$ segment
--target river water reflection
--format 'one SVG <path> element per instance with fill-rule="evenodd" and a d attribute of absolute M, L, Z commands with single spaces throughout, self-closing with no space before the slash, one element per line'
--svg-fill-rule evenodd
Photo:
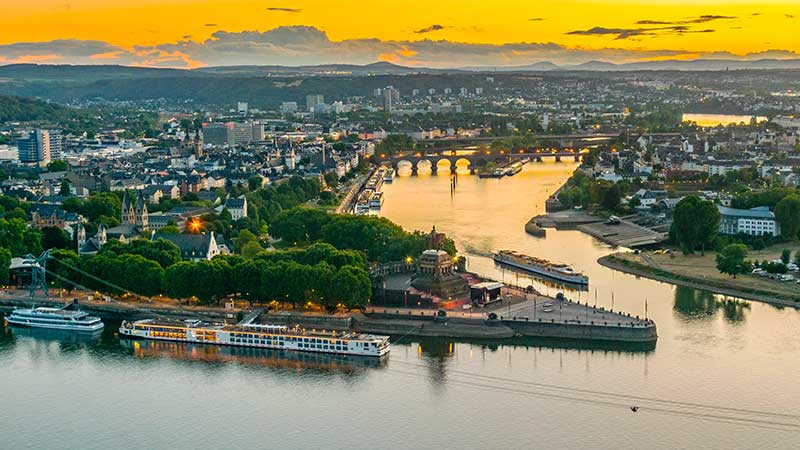
<path fill-rule="evenodd" d="M 660 338 L 654 349 L 529 339 L 495 344 L 402 338 L 385 362 L 376 362 L 197 346 L 119 341 L 111 323 L 97 339 L 80 340 L 5 329 L 0 338 L 0 372 L 4 387 L 0 402 L 0 447 L 19 449 L 113 449 L 134 446 L 151 449 L 203 448 L 208 449 L 266 448 L 271 449 L 645 449 L 708 448 L 733 449 L 797 449 L 800 437 L 797 433 L 758 428 L 796 420 L 792 417 L 737 415 L 748 422 L 723 423 L 733 412 L 620 397 L 630 395 L 680 402 L 799 414 L 800 314 L 794 310 L 731 300 L 613 272 L 595 263 L 609 248 L 576 231 L 549 231 L 545 240 L 526 236 L 522 226 L 535 212 L 542 212 L 544 199 L 568 177 L 573 164 L 529 164 L 518 176 L 499 180 L 460 175 L 456 192 L 451 196 L 447 174 L 400 177 L 384 188 L 386 199 L 382 214 L 406 227 L 428 231 L 432 225 L 454 238 L 475 272 L 527 282 L 495 268 L 490 253 L 505 248 L 570 263 L 590 275 L 590 291 L 569 294 L 596 303 L 617 308 L 643 315 L 647 298 L 649 316 L 657 322 Z M 632 413 L 626 405 L 640 403 L 640 412 Z"/>

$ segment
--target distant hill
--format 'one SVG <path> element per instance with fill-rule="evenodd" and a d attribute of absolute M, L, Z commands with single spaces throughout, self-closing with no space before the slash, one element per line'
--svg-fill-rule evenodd
<path fill-rule="evenodd" d="M 293 101 L 303 104 L 308 94 L 323 94 L 327 102 L 371 94 L 374 89 L 392 85 L 406 95 L 413 89 L 435 89 L 439 92 L 446 88 L 457 89 L 464 87 L 472 92 L 479 86 L 489 93 L 493 89 L 525 89 L 531 77 L 547 76 L 560 77 L 612 77 L 621 72 L 666 71 L 710 71 L 774 69 L 788 71 L 784 77 L 794 78 L 794 70 L 800 69 L 800 59 L 787 60 L 771 59 L 744 61 L 706 59 L 687 61 L 659 61 L 616 64 L 600 61 L 591 61 L 580 64 L 559 66 L 550 62 L 543 61 L 521 66 L 483 68 L 479 67 L 444 70 L 406 67 L 384 62 L 362 65 L 341 64 L 297 67 L 273 66 L 248 66 L 214 67 L 195 69 L 168 69 L 115 66 L 80 66 L 21 64 L 0 66 L 0 94 L 44 99 L 64 103 L 101 100 L 110 101 L 146 101 L 161 99 L 183 103 L 188 101 L 203 105 L 229 106 L 238 101 L 248 101 L 253 108 L 278 108 L 282 102 Z M 483 77 L 487 73 L 497 74 L 498 80 L 493 86 Z M 27 120 L 7 112 L 8 120 Z M 39 105 L 33 104 L 33 110 L 40 114 Z M 9 106 L 6 111 L 17 111 L 17 106 Z"/>
<path fill-rule="evenodd" d="M 545 72 L 554 71 L 684 71 L 713 71 L 736 70 L 773 70 L 800 69 L 800 59 L 765 59 L 748 61 L 744 60 L 716 59 L 697 59 L 695 60 L 669 60 L 638 62 L 617 64 L 603 61 L 591 61 L 579 64 L 569 65 L 558 65 L 548 62 L 538 62 L 530 65 L 520 66 L 492 67 L 494 71 L 512 72 L 523 71 Z M 488 70 L 488 68 L 472 67 L 468 70 L 479 71 Z"/>
<path fill-rule="evenodd" d="M 296 76 L 332 75 L 347 76 L 433 74 L 453 74 L 471 72 L 528 72 L 571 71 L 655 71 L 680 70 L 685 71 L 783 69 L 800 69 L 800 59 L 770 59 L 750 60 L 698 59 L 694 60 L 671 60 L 638 62 L 618 64 L 601 61 L 592 61 L 571 65 L 558 65 L 547 61 L 515 66 L 477 66 L 442 69 L 402 66 L 386 62 L 377 62 L 365 65 L 345 64 L 334 64 L 302 66 L 255 65 L 206 67 L 195 69 L 176 69 L 135 67 L 112 65 L 73 65 L 17 64 L 0 66 L 0 82 L 5 80 L 44 81 L 70 81 L 89 82 L 99 80 L 150 78 L 201 77 L 232 77 Z"/>
<path fill-rule="evenodd" d="M 179 75 L 189 71 L 178 69 L 150 68 L 110 65 L 62 65 L 40 64 L 13 64 L 0 66 L 0 79 L 50 80 L 76 80 L 83 81 L 101 79 L 119 79 L 139 77 L 149 77 L 172 76 Z"/>
<path fill-rule="evenodd" d="M 282 102 L 293 101 L 303 105 L 308 94 L 321 94 L 329 102 L 353 96 L 370 95 L 373 90 L 391 85 L 405 93 L 418 88 L 433 88 L 439 90 L 464 87 L 473 91 L 477 87 L 486 87 L 486 82 L 474 73 L 420 74 L 392 74 L 323 76 L 274 73 L 269 77 L 245 68 L 229 72 L 213 73 L 194 71 L 180 71 L 175 75 L 150 77 L 140 76 L 82 80 L 71 78 L 61 80 L 51 79 L 8 79 L 0 84 L 0 93 L 28 97 L 42 98 L 64 103 L 94 100 L 119 101 L 144 101 L 156 99 L 164 99 L 178 102 L 193 101 L 203 105 L 231 105 L 238 101 L 248 101 L 253 108 L 277 108 Z"/>
<path fill-rule="evenodd" d="M 386 62 L 377 62 L 372 64 L 362 65 L 338 64 L 329 65 L 297 66 L 258 65 L 208 67 L 193 69 L 148 68 L 113 65 L 63 65 L 41 64 L 16 64 L 0 66 L 0 79 L 29 80 L 90 81 L 104 79 L 121 79 L 192 76 L 255 76 L 278 75 L 324 75 L 329 74 L 380 75 L 452 72 L 456 70 L 446 70 L 405 67 Z"/>
<path fill-rule="evenodd" d="M 216 74 L 233 75 L 302 74 L 331 75 L 340 74 L 363 75 L 381 75 L 427 73 L 435 73 L 452 72 L 456 69 L 447 70 L 399 66 L 388 62 L 378 62 L 365 65 L 341 64 L 313 65 L 309 66 L 248 65 L 242 66 L 222 66 L 194 69 L 193 72 Z"/>
<path fill-rule="evenodd" d="M 0 95 L 0 124 L 7 122 L 23 122 L 34 121 L 57 122 L 67 119 L 73 119 L 81 117 L 84 113 L 76 109 L 39 100 L 19 97 L 14 96 Z"/>

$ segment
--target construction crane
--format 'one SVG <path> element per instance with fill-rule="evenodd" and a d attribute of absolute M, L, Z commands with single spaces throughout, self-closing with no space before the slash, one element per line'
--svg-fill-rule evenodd
<path fill-rule="evenodd" d="M 28 287 L 30 297 L 33 298 L 37 290 L 41 288 L 46 296 L 49 296 L 49 291 L 46 280 L 46 266 L 47 260 L 51 258 L 50 254 L 52 250 L 48 249 L 41 253 L 42 254 L 38 257 L 28 254 L 24 256 L 25 263 L 29 265 L 31 269 L 31 281 Z"/>

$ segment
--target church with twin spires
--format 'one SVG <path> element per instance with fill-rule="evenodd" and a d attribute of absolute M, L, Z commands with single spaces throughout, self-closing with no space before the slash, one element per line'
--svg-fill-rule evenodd
<path fill-rule="evenodd" d="M 79 254 L 92 254 L 97 253 L 104 244 L 110 239 L 116 239 L 124 242 L 131 238 L 139 235 L 143 232 L 149 230 L 149 213 L 147 207 L 147 201 L 142 191 L 138 191 L 134 199 L 126 192 L 123 198 L 121 208 L 120 225 L 107 229 L 104 225 L 100 224 L 96 235 L 92 237 L 87 236 L 83 225 L 79 224 L 77 230 L 77 246 Z"/>

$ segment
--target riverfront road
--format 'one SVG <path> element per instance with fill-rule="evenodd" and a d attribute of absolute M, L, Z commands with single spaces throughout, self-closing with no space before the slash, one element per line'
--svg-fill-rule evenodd
<path fill-rule="evenodd" d="M 370 175 L 361 175 L 355 180 L 345 196 L 335 211 L 336 214 L 344 214 L 352 212 L 353 207 L 358 195 L 360 192 L 364 184 L 372 173 L 371 171 Z"/>

